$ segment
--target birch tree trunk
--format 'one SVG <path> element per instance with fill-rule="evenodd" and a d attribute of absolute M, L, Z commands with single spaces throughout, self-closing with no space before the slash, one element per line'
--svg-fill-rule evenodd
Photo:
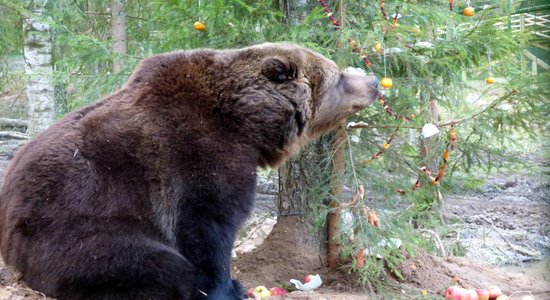
<path fill-rule="evenodd" d="M 111 14 L 111 23 L 112 51 L 115 53 L 116 57 L 113 61 L 113 73 L 119 73 L 122 69 L 124 65 L 124 61 L 123 57 L 127 54 L 126 22 L 125 4 L 125 0 L 110 0 Z"/>
<path fill-rule="evenodd" d="M 55 98 L 54 93 L 52 59 L 52 40 L 50 27 L 44 19 L 44 10 L 47 0 L 41 1 L 33 1 L 29 3 L 29 9 L 32 13 L 25 17 L 23 22 L 24 38 L 24 46 L 25 72 L 27 76 L 26 88 L 25 89 L 28 102 L 28 126 L 27 131 L 30 136 L 36 136 L 54 122 L 54 116 Z"/>

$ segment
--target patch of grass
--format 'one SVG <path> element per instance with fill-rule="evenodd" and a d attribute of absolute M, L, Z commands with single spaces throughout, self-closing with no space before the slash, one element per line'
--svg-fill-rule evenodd
<path fill-rule="evenodd" d="M 471 176 L 473 177 L 467 178 L 469 179 L 464 180 L 463 185 L 466 190 L 471 191 L 483 191 L 483 187 L 485 186 L 486 182 L 487 181 L 483 178 L 478 178 Z"/>

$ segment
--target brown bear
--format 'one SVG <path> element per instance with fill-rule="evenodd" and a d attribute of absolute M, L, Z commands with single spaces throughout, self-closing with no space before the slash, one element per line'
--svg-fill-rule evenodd
<path fill-rule="evenodd" d="M 0 250 L 5 262 L 20 272 L 23 280 L 32 288 L 59 299 L 243 299 L 243 292 L 239 284 L 230 278 L 230 257 L 235 234 L 252 209 L 255 192 L 257 167 L 280 165 L 308 140 L 330 130 L 345 118 L 364 108 L 378 98 L 377 81 L 375 77 L 341 71 L 334 62 L 313 51 L 291 44 L 264 44 L 235 50 L 207 50 L 183 51 L 153 56 L 143 61 L 123 88 L 98 102 L 70 114 L 29 142 L 18 152 L 6 174 L 0 193 Z"/>

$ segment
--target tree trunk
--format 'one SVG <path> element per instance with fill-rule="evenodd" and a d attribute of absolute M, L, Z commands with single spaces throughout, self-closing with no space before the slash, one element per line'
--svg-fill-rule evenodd
<path fill-rule="evenodd" d="M 25 72 L 27 76 L 26 89 L 25 89 L 28 101 L 28 126 L 27 131 L 30 136 L 37 135 L 48 127 L 54 121 L 54 109 L 55 105 L 54 86 L 52 80 L 53 76 L 52 61 L 52 41 L 50 27 L 43 19 L 44 7 L 48 1 L 31 1 L 29 9 L 32 13 L 24 18 L 23 26 L 24 34 L 24 46 Z"/>
<path fill-rule="evenodd" d="M 278 215 L 277 221 L 274 232 L 286 232 L 285 237 L 291 236 L 296 237 L 297 248 L 308 249 L 317 256 L 324 259 L 326 255 L 326 243 L 327 237 L 326 226 L 315 226 L 312 213 L 312 208 L 327 204 L 330 185 L 330 180 L 332 165 L 330 155 L 332 148 L 332 135 L 325 135 L 305 146 L 298 156 L 294 157 L 279 169 L 279 191 L 277 199 Z"/>
<path fill-rule="evenodd" d="M 341 241 L 338 234 L 341 224 L 341 213 L 340 204 L 342 201 L 342 188 L 344 184 L 344 179 L 343 175 L 345 171 L 344 152 L 346 143 L 345 120 L 334 130 L 333 149 L 332 159 L 333 165 L 331 185 L 331 197 L 329 205 L 330 211 L 327 220 L 327 239 L 328 245 L 327 258 L 328 268 L 333 269 L 340 267 Z M 346 4 L 344 0 L 341 0 L 339 4 L 340 26 L 342 30 L 346 25 Z M 343 40 L 339 39 L 336 46 L 338 48 L 343 47 Z"/>
<path fill-rule="evenodd" d="M 252 286 L 260 284 L 265 285 L 279 285 L 276 281 L 284 279 L 286 283 L 290 278 L 301 279 L 308 274 L 322 273 L 326 268 L 327 238 L 326 223 L 315 221 L 314 209 L 321 206 L 326 207 L 329 198 L 331 174 L 331 166 L 330 156 L 332 144 L 332 138 L 329 134 L 303 147 L 299 154 L 284 165 L 279 170 L 279 192 L 277 198 L 277 221 L 270 233 L 259 247 L 252 252 L 239 256 L 233 263 L 232 270 L 237 277 Z M 252 278 L 248 274 L 255 274 Z"/>
<path fill-rule="evenodd" d="M 432 172 L 433 176 L 436 176 L 439 168 L 439 164 L 440 158 L 439 154 L 437 150 L 439 142 L 439 133 L 430 137 L 424 138 L 421 141 L 421 154 L 424 165 Z M 430 121 L 433 125 L 438 126 L 439 120 L 439 108 L 438 103 L 431 93 L 429 95 L 429 111 Z M 434 190 L 432 206 L 432 209 L 437 210 L 441 210 L 441 197 L 437 186 Z"/>
<path fill-rule="evenodd" d="M 116 56 L 113 62 L 113 73 L 119 73 L 122 69 L 124 65 L 124 61 L 123 57 L 127 54 L 126 25 L 125 0 L 110 0 L 111 14 L 112 46 L 112 50 Z"/>
<path fill-rule="evenodd" d="M 317 1 L 309 0 L 279 0 L 279 8 L 284 14 L 284 20 L 286 24 L 297 25 L 301 24 L 303 20 L 307 15 L 311 13 L 312 9 L 319 3 Z"/>
<path fill-rule="evenodd" d="M 278 210 L 277 222 L 270 237 L 272 239 L 292 238 L 296 248 L 312 254 L 312 257 L 316 257 L 317 267 L 325 267 L 327 262 L 327 222 L 316 222 L 322 225 L 313 225 L 315 217 L 312 212 L 312 208 L 327 205 L 331 199 L 330 195 L 339 192 L 332 189 L 333 173 L 332 151 L 334 144 L 334 134 L 328 134 L 310 143 L 301 150 L 299 155 L 289 161 L 279 169 L 279 192 L 277 200 Z M 299 24 L 311 10 L 313 6 L 318 5 L 317 1 L 298 0 L 292 1 L 283 1 L 288 24 Z M 284 236 L 276 237 L 283 232 Z"/>
<path fill-rule="evenodd" d="M 343 177 L 345 169 L 344 154 L 346 138 L 345 126 L 343 122 L 334 132 L 333 146 L 332 165 L 332 175 L 330 184 L 332 188 L 330 194 L 331 198 L 329 203 L 330 211 L 327 218 L 327 240 L 328 244 L 327 259 L 328 267 L 335 270 L 340 264 L 341 242 L 338 234 L 341 224 L 341 213 L 340 204 L 342 201 L 342 188 L 344 184 L 344 177 Z"/>

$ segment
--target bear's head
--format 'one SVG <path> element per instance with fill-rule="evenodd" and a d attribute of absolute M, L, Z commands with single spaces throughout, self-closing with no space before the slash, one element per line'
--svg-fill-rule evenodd
<path fill-rule="evenodd" d="M 284 43 L 268 43 L 235 50 L 201 50 L 178 52 L 146 60 L 142 65 L 141 70 L 157 70 L 153 73 L 147 74 L 149 86 L 173 97 L 180 94 L 176 100 L 181 108 L 181 99 L 185 98 L 186 110 L 201 111 L 201 123 L 205 120 L 218 120 L 216 124 L 208 126 L 220 131 L 219 137 L 250 146 L 257 151 L 257 160 L 259 166 L 278 166 L 295 153 L 297 149 L 311 139 L 334 128 L 346 118 L 363 109 L 379 97 L 377 77 L 343 71 L 331 60 L 313 51 L 297 45 Z M 138 71 L 129 82 L 143 82 L 143 78 Z M 162 78 L 163 87 L 154 88 L 154 78 Z M 214 114 L 214 118 L 204 118 L 204 114 Z M 171 78 L 174 82 L 166 83 L 166 77 Z M 165 87 L 169 85 L 174 89 L 170 91 Z M 146 67 L 154 63 L 155 68 Z M 159 71 L 159 66 L 166 71 Z"/>
<path fill-rule="evenodd" d="M 368 76 L 351 72 L 342 71 L 333 61 L 311 50 L 293 44 L 265 44 L 246 48 L 237 52 L 237 59 L 233 61 L 230 69 L 239 70 L 237 88 L 238 93 L 233 93 L 233 99 L 229 102 L 234 108 L 228 110 L 233 118 L 239 120 L 239 124 L 246 124 L 247 135 L 255 140 L 260 151 L 259 165 L 277 166 L 294 154 L 298 148 L 310 140 L 333 129 L 344 120 L 377 100 L 379 94 L 378 87 L 378 79 L 374 76 Z"/>

